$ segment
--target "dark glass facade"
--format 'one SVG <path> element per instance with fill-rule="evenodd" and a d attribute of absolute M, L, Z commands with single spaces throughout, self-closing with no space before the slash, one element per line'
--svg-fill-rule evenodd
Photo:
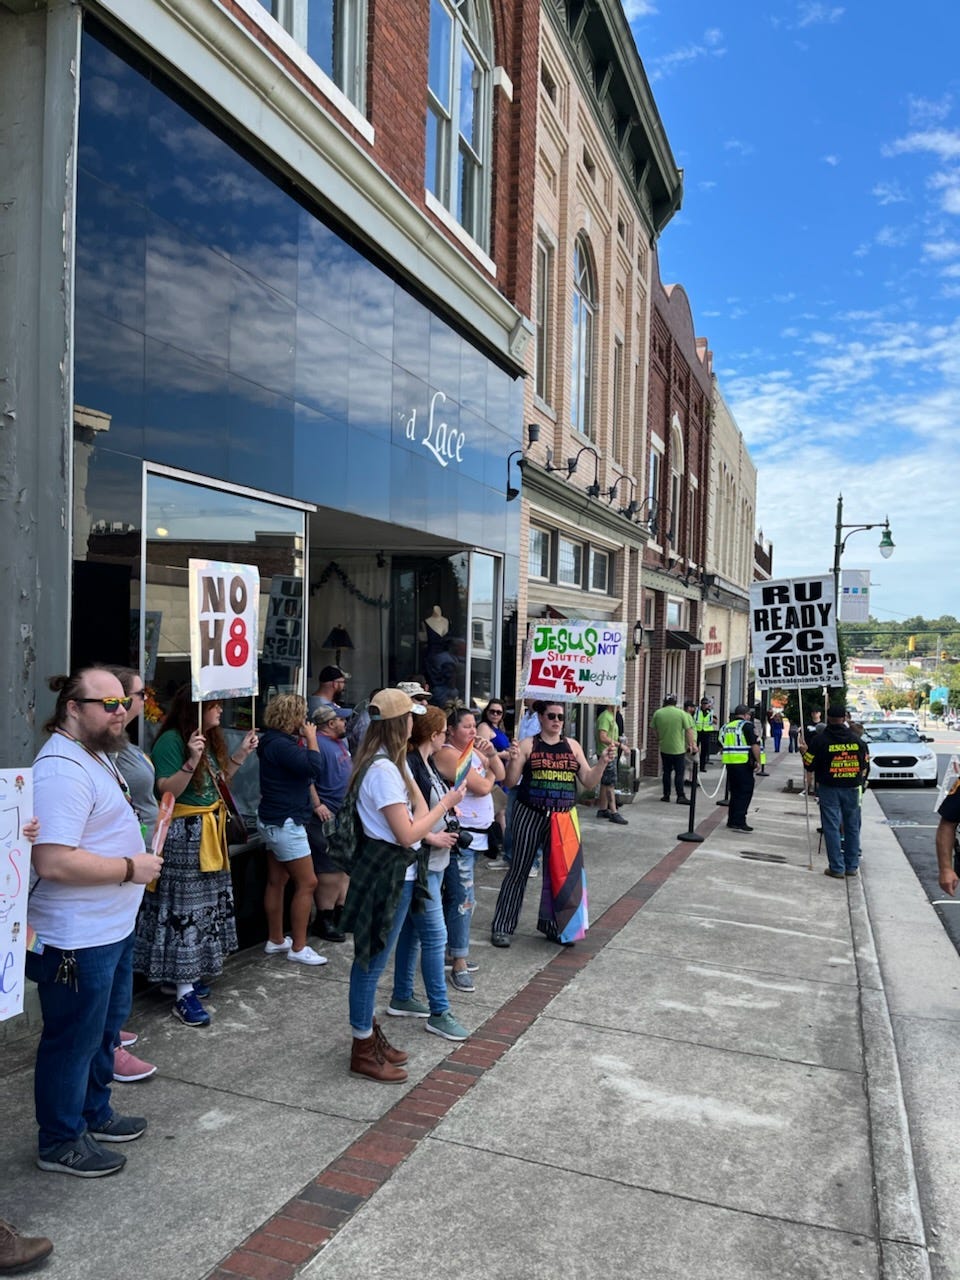
<path fill-rule="evenodd" d="M 507 549 L 509 509 L 504 502 L 505 457 L 520 436 L 522 387 L 237 148 L 210 118 L 180 99 L 156 73 L 134 67 L 88 29 L 83 42 L 77 207 L 75 400 L 111 418 L 98 448 L 162 463 L 499 551 Z"/>
<path fill-rule="evenodd" d="M 518 514 L 505 500 L 506 456 L 522 435 L 522 385 L 308 204 L 281 175 L 227 133 L 222 124 L 88 20 L 82 45 L 77 194 L 74 397 L 78 408 L 75 530 L 77 560 L 98 559 L 88 538 L 112 530 L 138 556 L 144 461 L 339 511 L 341 541 L 328 551 L 370 545 L 350 532 L 367 517 L 397 527 L 394 552 L 413 551 L 424 532 L 456 548 L 480 548 L 502 555 L 504 598 L 516 597 Z"/>

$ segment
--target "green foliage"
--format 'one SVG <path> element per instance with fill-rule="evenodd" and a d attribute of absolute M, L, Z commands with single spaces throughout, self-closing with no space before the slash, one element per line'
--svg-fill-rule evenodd
<path fill-rule="evenodd" d="M 841 635 L 845 636 L 851 653 L 856 655 L 866 648 L 876 649 L 885 658 L 933 656 L 939 651 L 946 650 L 951 658 L 960 655 L 960 622 L 950 614 L 934 619 L 926 619 L 918 615 L 898 622 L 882 622 L 872 618 L 865 622 L 844 622 L 840 624 Z M 908 648 L 909 637 L 915 637 L 915 649 L 911 652 Z"/>
<path fill-rule="evenodd" d="M 944 703 L 938 699 L 930 703 L 929 708 L 931 715 L 938 717 L 943 715 L 945 708 Z"/>

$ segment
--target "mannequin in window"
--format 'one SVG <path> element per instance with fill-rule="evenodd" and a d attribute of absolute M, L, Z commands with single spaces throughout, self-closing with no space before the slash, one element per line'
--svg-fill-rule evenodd
<path fill-rule="evenodd" d="M 424 673 L 429 683 L 435 699 L 435 704 L 442 707 L 459 696 L 456 684 L 457 662 L 450 650 L 449 620 L 443 615 L 440 605 L 434 605 L 430 614 L 424 621 L 422 636 L 426 646 L 423 662 Z"/>

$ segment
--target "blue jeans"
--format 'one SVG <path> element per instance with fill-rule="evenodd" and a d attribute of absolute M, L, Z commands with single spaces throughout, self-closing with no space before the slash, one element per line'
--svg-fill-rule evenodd
<path fill-rule="evenodd" d="M 39 1152 L 43 1154 L 108 1122 L 113 1113 L 110 1106 L 110 1089 L 113 1079 L 114 1049 L 121 1028 L 130 1011 L 132 999 L 132 961 L 134 934 L 111 945 L 75 949 L 76 985 L 55 981 L 65 952 L 48 944 L 41 954 L 27 953 L 26 976 L 37 983 L 43 1022 L 35 1069 L 35 1105 L 39 1131 Z"/>
<path fill-rule="evenodd" d="M 369 965 L 365 970 L 355 959 L 351 968 L 349 990 L 349 1021 L 356 1036 L 370 1035 L 373 1023 L 378 983 L 409 917 L 413 922 L 413 931 L 418 931 L 426 918 L 431 916 L 431 903 L 425 904 L 427 911 L 413 916 L 410 909 L 415 881 L 407 880 L 404 885 L 392 925 L 383 950 L 371 958 Z M 401 956 L 399 948 L 395 969 L 395 986 L 399 983 L 401 957 L 405 971 L 410 965 L 409 952 L 412 948 L 415 963 L 416 949 L 411 935 Z M 440 981 L 443 987 L 443 1004 L 435 1010 L 431 998 L 431 1012 L 441 1012 L 449 1008 L 443 972 L 444 933 L 439 942 L 440 954 Z M 432 939 L 427 942 L 425 950 L 435 948 L 437 943 Z M 438 912 L 433 918 L 432 932 L 436 932 Z M 412 994 L 412 970 L 410 970 L 410 994 Z M 421 945 L 425 945 L 423 935 L 419 933 Z M 396 991 L 397 999 L 401 998 L 401 993 Z M 431 883 L 431 901 L 434 887 Z M 438 921 L 442 928 L 442 915 Z M 424 964 L 426 982 L 426 958 Z"/>
<path fill-rule="evenodd" d="M 459 850 L 459 855 L 451 854 L 450 862 L 443 875 L 443 906 L 447 938 L 447 947 L 452 958 L 466 958 L 469 953 L 469 939 L 472 916 L 475 905 L 475 892 L 474 883 L 476 855 L 469 849 Z"/>
<path fill-rule="evenodd" d="M 428 870 L 427 877 L 431 896 L 423 912 L 414 914 L 408 911 L 397 939 L 393 996 L 398 1000 L 407 1000 L 413 997 L 414 980 L 418 950 L 420 954 L 421 968 L 427 998 L 432 1014 L 440 1014 L 450 1008 L 443 966 L 447 935 L 441 898 L 441 883 L 444 872 Z"/>
<path fill-rule="evenodd" d="M 818 790 L 821 822 L 830 870 L 836 873 L 858 870 L 860 861 L 860 833 L 861 817 L 859 788 L 830 786 L 821 783 Z"/>

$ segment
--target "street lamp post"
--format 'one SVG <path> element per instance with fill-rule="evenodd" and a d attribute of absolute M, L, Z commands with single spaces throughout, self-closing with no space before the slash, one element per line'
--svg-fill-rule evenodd
<path fill-rule="evenodd" d="M 843 510 L 843 499 L 840 493 L 837 502 L 836 531 L 835 536 L 833 570 L 835 593 L 835 605 L 839 621 L 840 587 L 840 561 L 848 538 L 855 532 L 880 528 L 884 530 L 879 545 L 879 551 L 885 559 L 889 559 L 895 549 L 888 516 L 883 522 L 875 522 L 860 524 L 844 524 L 842 520 Z M 843 530 L 849 530 L 845 535 Z"/>
<path fill-rule="evenodd" d="M 888 517 L 882 522 L 875 522 L 860 524 L 844 524 L 842 520 L 843 508 L 842 494 L 838 495 L 833 568 L 833 573 L 835 596 L 835 606 L 839 638 L 840 602 L 840 561 L 848 538 L 855 532 L 879 528 L 884 530 L 879 545 L 880 554 L 886 559 L 891 556 L 895 548 L 893 541 Z M 845 535 L 844 530 L 848 531 Z"/>

